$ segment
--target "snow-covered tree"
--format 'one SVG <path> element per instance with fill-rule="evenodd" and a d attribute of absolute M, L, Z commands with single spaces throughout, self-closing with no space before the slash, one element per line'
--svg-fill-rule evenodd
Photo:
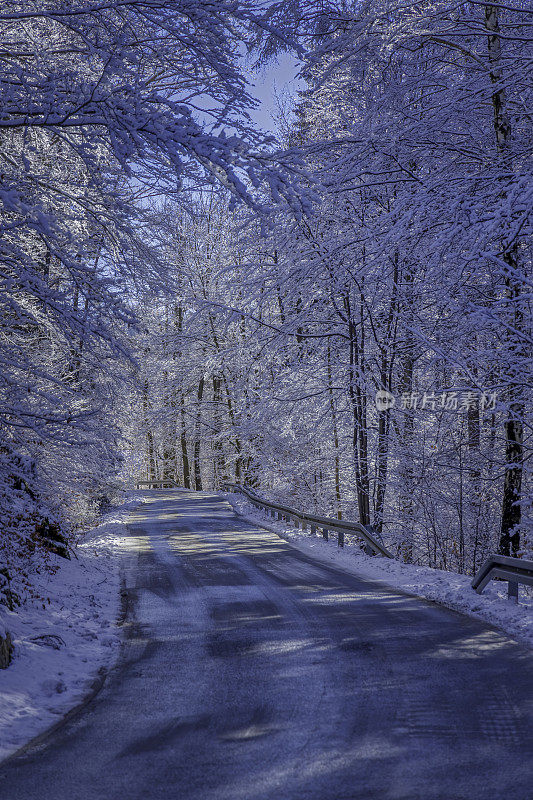
<path fill-rule="evenodd" d="M 260 238 L 252 221 L 246 235 L 226 234 L 224 264 L 206 301 L 220 326 L 241 324 L 247 338 L 244 349 L 236 337 L 222 350 L 224 364 L 244 364 L 251 386 L 241 386 L 238 369 L 229 370 L 228 390 L 242 409 L 244 396 L 254 400 L 238 418 L 240 448 L 252 448 L 255 474 L 247 476 L 270 490 L 331 512 L 352 514 L 384 534 L 402 558 L 470 572 L 490 550 L 517 553 L 529 547 L 529 485 L 531 337 L 531 86 L 531 10 L 517 1 L 500 8 L 488 3 L 423 2 L 411 7 L 372 0 L 364 3 L 279 4 L 273 11 L 300 31 L 309 50 L 303 72 L 307 86 L 296 109 L 296 123 L 285 132 L 288 144 L 305 149 L 307 167 L 320 191 L 320 201 L 308 217 L 276 213 L 268 237 Z M 395 394 L 394 408 L 375 404 L 377 391 Z"/>
<path fill-rule="evenodd" d="M 148 227 L 147 213 L 154 197 L 171 196 L 182 202 L 204 185 L 225 185 L 233 199 L 261 212 L 268 196 L 281 197 L 297 212 L 302 203 L 294 185 L 300 167 L 288 156 L 282 164 L 269 139 L 253 129 L 246 111 L 253 105 L 240 66 L 247 39 L 258 29 L 270 29 L 261 2 L 172 0 L 163 4 L 140 0 L 104 3 L 78 0 L 8 0 L 0 10 L 0 204 L 0 261 L 2 337 L 0 343 L 0 515 L 3 528 L 2 545 L 8 558 L 13 537 L 33 549 L 36 529 L 42 525 L 57 532 L 69 515 L 70 498 L 79 492 L 89 497 L 100 496 L 119 459 L 113 400 L 117 380 L 130 376 L 128 340 L 135 323 L 132 302 L 141 286 L 155 288 L 165 282 L 164 267 Z"/>

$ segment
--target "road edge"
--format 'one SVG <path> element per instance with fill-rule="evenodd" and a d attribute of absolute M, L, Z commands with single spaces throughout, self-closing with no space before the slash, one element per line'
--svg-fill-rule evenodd
<path fill-rule="evenodd" d="M 32 738 L 16 750 L 0 760 L 0 769 L 19 758 L 23 757 L 26 753 L 45 745 L 47 741 L 58 731 L 69 723 L 94 701 L 103 688 L 109 675 L 119 666 L 125 644 L 124 627 L 129 618 L 132 608 L 130 597 L 126 587 L 124 560 L 122 556 L 119 567 L 119 610 L 114 623 L 121 633 L 120 640 L 116 649 L 116 656 L 110 659 L 108 664 L 100 666 L 96 673 L 88 677 L 83 697 L 72 707 L 67 711 L 55 722 L 43 731 Z M 142 502 L 137 506 L 129 511 L 130 515 L 134 513 L 142 506 Z M 129 527 L 129 522 L 125 525 Z"/>
<path fill-rule="evenodd" d="M 230 506 L 235 514 L 248 522 L 273 533 L 303 554 L 315 559 L 326 566 L 333 566 L 363 580 L 380 583 L 388 589 L 446 609 L 483 623 L 510 638 L 517 644 L 529 650 L 533 650 L 533 643 L 530 636 L 526 633 L 522 635 L 520 631 L 507 629 L 496 620 L 488 618 L 488 615 L 461 607 L 452 600 L 448 600 L 444 598 L 429 597 L 422 593 L 418 593 L 401 586 L 396 586 L 388 581 L 386 576 L 373 576 L 367 575 L 362 571 L 358 571 L 356 564 L 352 567 L 344 563 L 340 564 L 331 561 L 331 556 L 314 551 L 311 555 L 306 547 L 300 546 L 297 540 L 298 532 L 291 536 L 280 531 L 274 524 L 242 511 L 232 502 L 232 498 L 227 493 L 219 492 L 219 494 Z"/>

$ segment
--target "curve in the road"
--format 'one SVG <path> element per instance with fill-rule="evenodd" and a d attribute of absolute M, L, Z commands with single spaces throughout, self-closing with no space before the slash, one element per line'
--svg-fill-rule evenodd
<path fill-rule="evenodd" d="M 128 541 L 126 580 L 130 604 L 123 658 L 96 699 L 45 741 L 0 766 L 0 797 L 4 800 L 372 800 L 532 800 L 532 653 L 487 625 L 313 560 L 275 535 L 239 519 L 224 500 L 211 493 L 147 492 L 148 503 L 133 515 Z"/>

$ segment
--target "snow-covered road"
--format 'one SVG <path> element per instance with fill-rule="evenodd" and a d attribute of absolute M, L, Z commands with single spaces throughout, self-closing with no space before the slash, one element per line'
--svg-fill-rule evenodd
<path fill-rule="evenodd" d="M 81 713 L 38 745 L 0 766 L 0 796 L 8 800 L 391 800 L 473 800 L 506 797 L 527 800 L 532 796 L 532 652 L 481 622 L 365 580 L 311 558 L 275 535 L 237 517 L 226 502 L 214 494 L 167 491 L 146 493 L 150 501 L 133 515 L 126 574 L 129 601 L 128 634 L 121 663 L 108 677 L 103 690 Z"/>

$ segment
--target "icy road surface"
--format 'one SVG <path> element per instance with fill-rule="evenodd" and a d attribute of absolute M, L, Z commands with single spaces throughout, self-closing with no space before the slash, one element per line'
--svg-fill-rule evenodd
<path fill-rule="evenodd" d="M 110 674 L 101 693 L 72 720 L 31 749 L 0 767 L 0 796 L 5 800 L 345 800 L 468 800 L 511 797 L 515 800 L 532 798 L 532 653 L 500 633 L 477 621 L 314 561 L 276 536 L 236 517 L 226 502 L 211 493 L 147 492 L 149 503 L 133 515 L 126 575 L 129 604 L 127 635 L 122 663 Z"/>

